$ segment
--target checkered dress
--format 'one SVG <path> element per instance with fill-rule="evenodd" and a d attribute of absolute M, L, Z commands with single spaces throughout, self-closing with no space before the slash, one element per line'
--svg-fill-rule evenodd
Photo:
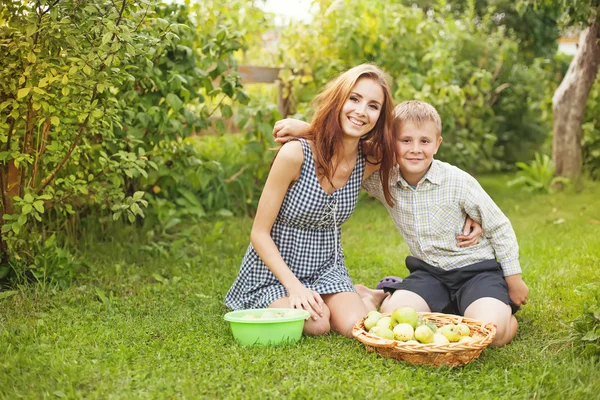
<path fill-rule="evenodd" d="M 340 240 L 341 226 L 352 214 L 356 205 L 365 167 L 365 160 L 359 148 L 356 165 L 346 185 L 331 194 L 327 194 L 320 185 L 315 172 L 315 165 L 310 146 L 304 139 L 299 139 L 302 145 L 304 154 L 300 177 L 287 192 L 271 231 L 271 235 L 285 262 L 295 275 L 304 285 L 320 294 L 327 294 L 355 291 L 344 261 L 343 251 Z M 250 243 L 243 261 L 239 274 L 225 298 L 226 305 L 233 310 L 267 307 L 275 301 L 289 295 L 284 287 L 263 262 Z"/>

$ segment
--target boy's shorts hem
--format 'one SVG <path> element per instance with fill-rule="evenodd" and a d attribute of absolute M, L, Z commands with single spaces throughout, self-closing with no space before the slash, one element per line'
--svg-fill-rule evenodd
<path fill-rule="evenodd" d="M 411 274 L 401 282 L 387 285 L 383 288 L 384 292 L 393 294 L 397 290 L 406 290 L 417 294 L 425 300 L 432 312 L 441 312 L 451 314 L 464 315 L 465 310 L 475 301 L 484 298 L 495 298 L 510 306 L 513 315 L 520 309 L 510 300 L 507 283 L 504 278 L 500 264 L 495 260 L 487 260 L 482 262 L 448 271 L 432 266 L 417 258 L 408 255 L 405 263 Z"/>

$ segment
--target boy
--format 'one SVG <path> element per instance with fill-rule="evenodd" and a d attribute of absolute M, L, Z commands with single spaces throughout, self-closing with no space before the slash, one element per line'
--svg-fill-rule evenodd
<path fill-rule="evenodd" d="M 432 105 L 418 101 L 405 101 L 395 108 L 398 174 L 394 182 L 395 205 L 391 207 L 384 202 L 377 172 L 363 182 L 363 187 L 372 195 L 382 201 L 408 245 L 411 255 L 405 261 L 410 274 L 406 279 L 393 282 L 384 279 L 379 286 L 384 290 L 372 290 L 360 285 L 355 285 L 360 294 L 376 303 L 382 300 L 381 311 L 387 313 L 402 305 L 409 305 L 420 311 L 458 314 L 497 325 L 497 333 L 491 345 L 500 346 L 510 342 L 516 333 L 518 325 L 514 313 L 527 302 L 528 288 L 521 277 L 516 237 L 509 221 L 475 179 L 465 172 L 451 165 L 433 159 L 442 141 L 440 116 Z M 478 245 L 470 247 L 458 247 L 452 237 L 461 230 L 467 215 L 483 225 L 484 236 Z"/>

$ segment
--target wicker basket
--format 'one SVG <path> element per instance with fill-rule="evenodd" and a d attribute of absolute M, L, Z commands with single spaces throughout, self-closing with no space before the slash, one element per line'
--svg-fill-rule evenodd
<path fill-rule="evenodd" d="M 419 316 L 432 322 L 439 327 L 448 323 L 465 324 L 471 329 L 471 335 L 475 340 L 468 343 L 435 344 L 407 343 L 395 340 L 384 339 L 369 333 L 364 328 L 364 320 L 357 322 L 353 329 L 353 336 L 365 345 L 368 351 L 376 351 L 384 357 L 403 361 L 417 365 L 429 365 L 438 366 L 442 365 L 453 366 L 459 366 L 464 365 L 478 357 L 484 348 L 491 343 L 496 333 L 496 326 L 491 323 L 485 323 L 462 316 L 438 313 L 418 312 Z M 391 314 L 383 314 L 388 316 Z"/>

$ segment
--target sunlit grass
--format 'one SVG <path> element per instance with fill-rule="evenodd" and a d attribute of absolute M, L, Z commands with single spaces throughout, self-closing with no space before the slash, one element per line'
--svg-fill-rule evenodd
<path fill-rule="evenodd" d="M 136 236 L 129 228 L 100 243 L 82 241 L 90 273 L 66 290 L 44 290 L 39 287 L 21 288 L 16 295 L 0 300 L 0 398 L 99 398 L 103 399 L 178 398 L 349 398 L 583 399 L 596 398 L 600 392 L 600 363 L 577 355 L 571 348 L 552 343 L 568 334 L 568 322 L 581 313 L 582 300 L 573 290 L 587 282 L 600 281 L 600 185 L 589 183 L 582 193 L 568 192 L 551 195 L 528 195 L 505 188 L 506 176 L 483 177 L 481 181 L 511 220 L 519 239 L 524 277 L 531 291 L 529 304 L 517 315 L 521 326 L 513 343 L 502 348 L 487 348 L 478 359 L 462 368 L 418 367 L 381 358 L 376 353 L 368 353 L 359 342 L 334 335 L 318 338 L 304 338 L 296 345 L 272 348 L 242 348 L 235 343 L 224 319 L 223 297 L 236 275 L 248 242 L 251 220 L 243 218 L 209 221 L 194 228 L 182 241 L 160 250 L 153 246 L 141 248 L 142 235 Z M 343 230 L 343 243 L 348 267 L 354 280 L 373 286 L 384 274 L 408 275 L 403 259 L 409 252 L 381 204 L 365 197 Z"/>

